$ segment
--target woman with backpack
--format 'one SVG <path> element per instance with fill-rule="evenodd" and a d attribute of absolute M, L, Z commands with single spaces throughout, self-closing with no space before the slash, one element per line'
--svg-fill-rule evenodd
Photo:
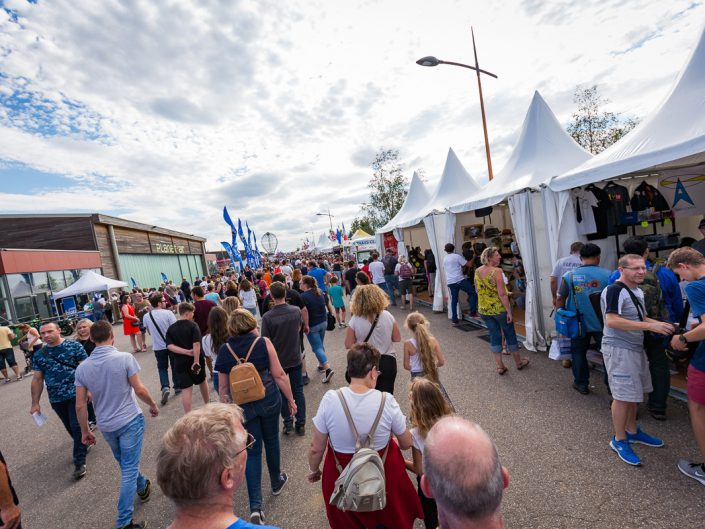
<path fill-rule="evenodd" d="M 413 311 L 413 301 L 412 280 L 417 270 L 410 264 L 405 256 L 400 256 L 399 261 L 395 268 L 395 275 L 397 275 L 399 279 L 399 289 L 401 300 L 400 307 L 403 311 L 405 308 L 407 298 L 409 302 L 409 310 Z"/>
<path fill-rule="evenodd" d="M 412 529 L 415 518 L 423 518 L 423 513 L 419 499 L 407 474 L 405 464 L 400 448 L 406 450 L 412 446 L 412 437 L 406 426 L 406 419 L 393 396 L 375 389 L 379 375 L 380 352 L 369 343 L 360 343 L 353 346 L 347 353 L 347 370 L 351 380 L 348 387 L 329 391 L 324 395 L 314 420 L 313 438 L 308 458 L 310 472 L 307 479 L 312 483 L 322 480 L 322 489 L 328 521 L 332 529 L 357 528 L 375 529 L 379 526 L 398 529 Z M 353 458 L 358 461 L 363 452 L 356 449 L 356 433 L 362 447 L 372 449 L 380 458 L 374 458 L 383 468 L 378 490 L 386 490 L 386 500 L 383 505 L 377 504 L 378 509 L 368 512 L 358 512 L 350 507 L 350 500 L 363 501 L 368 498 L 355 497 L 355 486 L 349 486 L 331 499 L 341 472 L 349 474 L 355 466 L 347 467 Z M 338 506 L 342 502 L 347 510 L 341 510 Z"/>
<path fill-rule="evenodd" d="M 278 420 L 281 409 L 281 393 L 286 397 L 292 416 L 296 414 L 297 409 L 287 375 L 282 368 L 274 346 L 270 340 L 259 336 L 256 319 L 248 310 L 236 309 L 228 318 L 228 331 L 230 335 L 226 342 L 220 347 L 214 369 L 219 373 L 219 394 L 221 402 L 229 402 L 233 400 L 242 407 L 245 428 L 254 438 L 254 444 L 247 452 L 246 478 L 249 500 L 251 523 L 263 525 L 261 480 L 262 470 L 262 446 L 264 445 L 272 492 L 276 497 L 288 480 L 287 474 L 281 470 Z M 231 382 L 231 371 L 247 367 L 239 362 L 247 362 L 255 367 L 260 379 L 254 383 L 263 385 L 264 397 L 250 402 L 238 401 L 238 394 L 232 399 Z"/>

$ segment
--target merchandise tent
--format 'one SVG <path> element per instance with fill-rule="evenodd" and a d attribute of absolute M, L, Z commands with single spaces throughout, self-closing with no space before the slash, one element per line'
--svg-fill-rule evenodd
<path fill-rule="evenodd" d="M 127 283 L 122 281 L 111 279 L 89 270 L 82 273 L 79 279 L 70 286 L 54 294 L 53 299 L 58 299 L 83 294 L 108 291 L 110 289 L 128 287 Z"/>
<path fill-rule="evenodd" d="M 337 241 L 332 241 L 329 236 L 324 233 L 320 235 L 320 236 L 313 250 L 320 253 L 325 252 L 331 252 L 336 244 L 337 246 Z"/>
<path fill-rule="evenodd" d="M 512 241 L 517 243 L 525 274 L 525 315 L 519 309 L 515 311 L 516 321 L 524 324 L 527 349 L 545 349 L 547 336 L 545 321 L 552 308 L 549 286 L 549 278 L 553 263 L 549 251 L 549 239 L 546 227 L 549 223 L 541 194 L 536 191 L 547 184 L 550 178 L 582 163 L 592 157 L 566 133 L 540 94 L 535 92 L 525 117 L 518 139 L 506 164 L 480 192 L 466 192 L 463 199 L 450 202 L 449 212 L 455 217 L 454 239 L 457 247 L 470 243 L 479 242 L 499 247 L 503 257 L 503 268 L 507 277 L 512 278 Z M 519 293 L 518 285 L 512 284 L 515 295 Z"/>

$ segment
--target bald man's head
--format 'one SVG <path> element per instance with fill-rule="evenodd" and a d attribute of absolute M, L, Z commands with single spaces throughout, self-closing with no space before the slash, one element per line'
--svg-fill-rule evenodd
<path fill-rule="evenodd" d="M 473 520 L 485 518 L 499 511 L 503 491 L 509 480 L 501 466 L 496 448 L 489 437 L 480 426 L 459 417 L 447 417 L 438 421 L 426 436 L 423 458 L 423 471 L 433 496 L 441 509 L 455 518 Z"/>

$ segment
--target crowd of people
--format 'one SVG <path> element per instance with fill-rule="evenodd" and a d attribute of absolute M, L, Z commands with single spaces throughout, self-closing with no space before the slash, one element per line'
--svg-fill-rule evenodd
<path fill-rule="evenodd" d="M 64 339 L 56 322 L 22 331 L 31 351 L 27 366 L 33 372 L 30 411 L 37 418 L 45 386 L 52 408 L 73 440 L 74 480 L 87 475 L 86 458 L 98 426 L 122 472 L 115 527 L 143 529 L 146 523 L 133 520 L 134 500 L 149 501 L 153 483 L 139 471 L 146 420 L 136 399 L 146 404 L 154 417 L 173 395 L 179 395 L 184 414 L 162 439 L 157 464 L 157 484 L 177 507 L 172 528 L 205 527 L 235 529 L 265 525 L 262 490 L 262 456 L 264 452 L 271 493 L 276 497 L 290 480 L 280 457 L 280 435 L 311 435 L 308 482 L 321 482 L 328 521 L 333 528 L 409 528 L 421 517 L 427 528 L 503 527 L 500 502 L 509 480 L 491 440 L 479 426 L 458 417 L 440 373 L 445 361 L 443 346 L 432 334 L 428 320 L 414 308 L 411 280 L 418 270 L 389 250 L 381 261 L 376 252 L 359 269 L 355 261 L 280 260 L 255 270 L 220 274 L 119 294 L 122 333 L 130 338 L 132 354 L 114 348 L 116 327 L 106 318 L 79 321 L 74 339 Z M 600 347 L 606 368 L 605 381 L 612 397 L 613 434 L 609 443 L 621 460 L 631 465 L 642 464 L 632 445 L 663 446 L 663 441 L 643 431 L 636 422 L 637 404 L 648 394 L 648 409 L 655 418 L 665 420 L 669 370 L 666 350 L 684 351 L 705 343 L 705 327 L 684 320 L 705 314 L 705 257 L 693 249 L 674 250 L 665 266 L 652 267 L 644 239 L 632 238 L 624 242 L 624 254 L 615 273 L 600 267 L 600 249 L 594 244 L 575 243 L 552 272 L 554 305 L 578 320 L 577 330 L 562 338 L 570 354 L 575 390 L 589 394 L 588 347 Z M 506 373 L 503 351 L 512 358 L 518 371 L 530 364 L 519 352 L 512 311 L 498 249 L 486 246 L 478 256 L 461 256 L 447 243 L 444 264 L 452 306 L 452 324 L 459 323 L 458 292 L 468 292 L 470 316 L 485 321 L 498 375 Z M 311 380 L 306 368 L 304 335 L 315 358 L 320 383 L 329 384 L 335 374 L 324 345 L 327 330 L 345 329 L 346 386 L 326 392 L 310 421 L 304 388 Z M 688 394 L 692 425 L 699 448 L 705 458 L 705 350 L 698 346 L 688 369 Z M 410 373 L 409 422 L 402 412 L 394 392 L 398 371 L 397 346 L 401 341 L 400 325 L 387 307 L 410 308 L 404 324 L 413 337 L 404 343 L 402 367 Z M 0 453 L 0 520 L 9 528 L 19 527 L 18 503 Z M 146 351 L 150 336 L 160 384 L 157 402 L 140 378 L 135 353 Z M 232 514 L 232 495 L 245 482 L 249 497 L 249 522 Z M 704 465 L 682 460 L 677 465 L 683 473 L 705 485 Z M 7 344 L 14 336 L 0 328 L 0 352 L 19 380 L 18 364 L 8 362 Z M 197 387 L 204 405 L 194 409 L 193 387 Z M 369 478 L 366 487 L 354 486 L 363 474 Z M 362 494 L 375 482 L 381 483 L 375 492 Z M 210 385 L 217 393 L 219 403 L 211 402 Z M 682 284 L 689 304 L 683 307 Z M 416 488 L 406 472 L 416 474 Z M 464 269 L 473 267 L 472 282 Z"/>

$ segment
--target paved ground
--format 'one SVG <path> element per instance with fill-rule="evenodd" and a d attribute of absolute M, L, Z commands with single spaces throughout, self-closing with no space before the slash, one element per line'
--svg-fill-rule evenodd
<path fill-rule="evenodd" d="M 643 428 L 667 440 L 664 448 L 638 447 L 645 466 L 633 469 L 620 462 L 609 448 L 610 422 L 607 396 L 598 373 L 593 374 L 594 393 L 582 397 L 570 387 L 570 372 L 541 354 L 530 354 L 531 366 L 520 372 L 512 369 L 503 377 L 496 376 L 487 343 L 477 337 L 484 331 L 464 332 L 451 327 L 445 316 L 426 312 L 447 356 L 447 366 L 441 370 L 442 379 L 461 416 L 478 421 L 496 441 L 503 464 L 510 470 L 511 482 L 502 506 L 508 528 L 704 528 L 705 488 L 678 473 L 675 465 L 678 457 L 697 458 L 697 452 L 688 423 L 687 410 L 681 402 L 670 401 L 669 421 L 661 423 L 644 416 Z M 77 483 L 71 479 L 71 442 L 44 396 L 41 404 L 50 421 L 39 430 L 28 413 L 30 405 L 29 380 L 0 386 L 0 445 L 9 465 L 15 486 L 21 499 L 26 529 L 57 527 L 113 528 L 120 473 L 106 443 L 100 438 L 88 457 L 88 476 Z M 264 509 L 268 522 L 286 529 L 327 528 L 320 485 L 310 485 L 305 479 L 310 436 L 282 438 L 283 465 L 292 480 L 276 499 L 264 491 Z M 170 400 L 157 419 L 148 418 L 142 468 L 148 477 L 154 478 L 159 438 L 182 412 L 179 400 Z M 305 389 L 311 418 L 324 391 L 344 384 L 343 330 L 327 334 L 326 346 L 337 373 L 329 387 L 314 381 Z M 157 488 L 150 502 L 136 508 L 135 518 L 147 520 L 151 528 L 166 527 L 174 509 Z M 146 383 L 156 396 L 159 384 L 152 352 L 137 354 Z M 395 393 L 404 411 L 408 412 L 407 392 L 408 374 L 400 367 Z M 244 486 L 235 497 L 235 513 L 248 515 L 247 495 Z M 313 356 L 309 355 L 309 372 L 315 372 Z M 395 316 L 403 324 L 404 311 L 394 311 Z M 268 478 L 264 477 L 263 490 L 268 491 Z M 198 406 L 200 397 L 193 396 Z"/>

